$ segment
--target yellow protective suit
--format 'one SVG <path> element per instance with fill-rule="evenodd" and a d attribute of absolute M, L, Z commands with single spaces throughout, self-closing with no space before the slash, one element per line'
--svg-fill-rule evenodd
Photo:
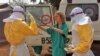
<path fill-rule="evenodd" d="M 29 49 L 28 51 L 27 44 L 25 43 L 25 39 L 27 36 L 38 35 L 38 28 L 32 15 L 29 15 L 31 20 L 30 26 L 27 25 L 29 24 L 27 24 L 23 21 L 21 20 L 25 18 L 24 17 L 25 12 L 23 8 L 19 6 L 15 6 L 13 9 L 13 14 L 12 12 L 11 16 L 7 17 L 9 18 L 3 19 L 3 22 L 5 22 L 4 31 L 4 33 L 8 42 L 11 44 L 10 51 L 10 52 L 9 56 L 30 56 Z"/>
<path fill-rule="evenodd" d="M 73 56 L 94 56 L 93 52 L 91 51 L 91 46 L 93 41 L 93 33 L 95 33 L 93 32 L 93 28 L 91 22 L 89 22 L 89 18 L 85 18 L 85 20 L 84 21 L 82 20 L 82 21 L 81 20 L 76 22 L 76 23 L 74 23 L 72 28 L 72 43 L 74 47 L 73 51 L 74 51 Z M 86 23 L 84 23 L 85 21 Z M 82 21 L 83 21 L 83 22 Z M 83 23 L 84 23 L 84 24 Z"/>
<path fill-rule="evenodd" d="M 94 30 L 92 24 L 91 18 L 84 13 L 83 14 L 83 9 L 79 7 L 75 7 L 74 10 L 73 8 L 70 14 L 72 21 L 73 25 L 72 23 L 72 43 L 73 47 L 72 52 L 73 50 L 73 55 L 71 56 L 94 56 L 93 52 L 91 51 L 91 47 L 93 40 Z"/>
<path fill-rule="evenodd" d="M 79 37 L 80 41 L 74 50 L 76 51 L 74 52 L 80 53 L 84 53 L 88 52 L 88 51 L 91 47 L 92 41 L 93 43 L 93 34 L 91 25 L 87 24 L 83 25 L 79 25 L 77 26 L 77 30 Z"/>
<path fill-rule="evenodd" d="M 93 41 L 93 29 L 91 25 L 92 24 L 86 24 L 82 25 L 76 24 L 76 26 L 74 26 L 74 29 L 72 31 L 73 35 L 72 33 L 72 43 L 74 46 L 74 50 L 73 48 L 74 51 L 73 56 L 94 56 L 94 55 L 91 50 L 91 46 Z M 75 28 L 75 27 L 76 27 L 77 28 Z"/>
<path fill-rule="evenodd" d="M 39 34 L 38 33 L 38 28 L 32 16 L 31 17 L 31 23 L 29 27 L 25 22 L 18 20 L 13 21 L 15 22 L 6 22 L 5 25 L 4 31 L 7 41 L 12 45 L 17 45 L 23 43 L 24 40 L 26 36 L 35 35 Z"/>
<path fill-rule="evenodd" d="M 31 22 L 29 27 L 28 24 L 27 24 L 23 21 L 19 20 L 15 20 L 12 22 L 6 22 L 5 25 L 4 29 L 4 33 L 8 42 L 12 45 L 13 45 L 12 51 L 13 50 L 11 54 L 9 55 L 13 56 L 17 56 L 15 49 L 16 51 L 16 47 L 23 45 L 21 44 L 24 43 L 25 37 L 28 36 L 34 35 L 38 35 L 38 28 L 33 17 L 34 16 L 30 16 Z M 23 47 L 24 49 L 24 46 Z"/>

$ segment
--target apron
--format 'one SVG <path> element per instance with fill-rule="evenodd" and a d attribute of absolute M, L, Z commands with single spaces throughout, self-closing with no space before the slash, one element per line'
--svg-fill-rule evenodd
<path fill-rule="evenodd" d="M 23 43 L 19 45 L 15 47 L 16 46 L 11 45 L 10 50 L 10 55 L 8 56 L 12 56 L 13 50 L 15 51 L 17 56 L 30 56 L 30 55 L 27 45 L 24 43 Z"/>

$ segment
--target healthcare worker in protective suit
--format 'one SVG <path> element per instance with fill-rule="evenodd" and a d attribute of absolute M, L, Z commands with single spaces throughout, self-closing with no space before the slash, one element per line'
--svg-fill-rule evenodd
<path fill-rule="evenodd" d="M 72 23 L 72 44 L 69 48 L 69 52 L 73 52 L 73 56 L 94 56 L 94 55 L 90 48 L 91 48 L 91 47 L 93 40 L 93 36 L 94 32 L 93 31 L 92 22 L 90 18 L 91 17 L 86 16 L 83 12 L 83 10 L 79 7 L 77 7 L 73 9 L 70 14 L 72 21 L 73 25 Z"/>
<path fill-rule="evenodd" d="M 25 16 L 24 9 L 23 8 L 19 6 L 15 6 L 13 9 L 13 12 L 10 17 L 9 17 L 5 19 L 3 19 L 3 21 L 5 24 L 4 29 L 4 33 L 7 40 L 10 44 L 11 46 L 10 51 L 10 55 L 8 56 L 30 56 L 29 51 L 26 44 L 25 43 L 25 37 L 33 35 L 37 35 L 38 33 L 38 29 L 33 17 L 31 16 L 30 15 L 31 23 L 29 27 L 28 24 L 27 24 L 23 21 L 25 18 L 24 14 Z"/>

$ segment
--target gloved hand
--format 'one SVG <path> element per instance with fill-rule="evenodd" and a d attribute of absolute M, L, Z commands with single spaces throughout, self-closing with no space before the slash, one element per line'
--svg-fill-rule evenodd
<path fill-rule="evenodd" d="M 64 50 L 67 51 L 67 53 L 73 53 L 74 46 L 72 44 L 68 45 L 65 49 L 64 47 Z"/>

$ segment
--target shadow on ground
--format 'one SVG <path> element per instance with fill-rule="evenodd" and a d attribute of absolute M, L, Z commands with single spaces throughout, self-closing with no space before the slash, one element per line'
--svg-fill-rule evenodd
<path fill-rule="evenodd" d="M 8 55 L 9 53 L 9 44 L 7 43 L 3 43 L 1 44 L 0 42 L 0 56 L 10 56 Z M 93 54 L 94 52 L 95 56 L 100 56 L 100 41 L 98 42 L 94 42 L 92 46 Z M 70 54 L 68 55 L 66 56 L 73 56 Z"/>
<path fill-rule="evenodd" d="M 96 56 L 100 56 L 100 41 L 97 41 L 93 42 L 92 48 L 93 52 L 95 55 Z"/>

